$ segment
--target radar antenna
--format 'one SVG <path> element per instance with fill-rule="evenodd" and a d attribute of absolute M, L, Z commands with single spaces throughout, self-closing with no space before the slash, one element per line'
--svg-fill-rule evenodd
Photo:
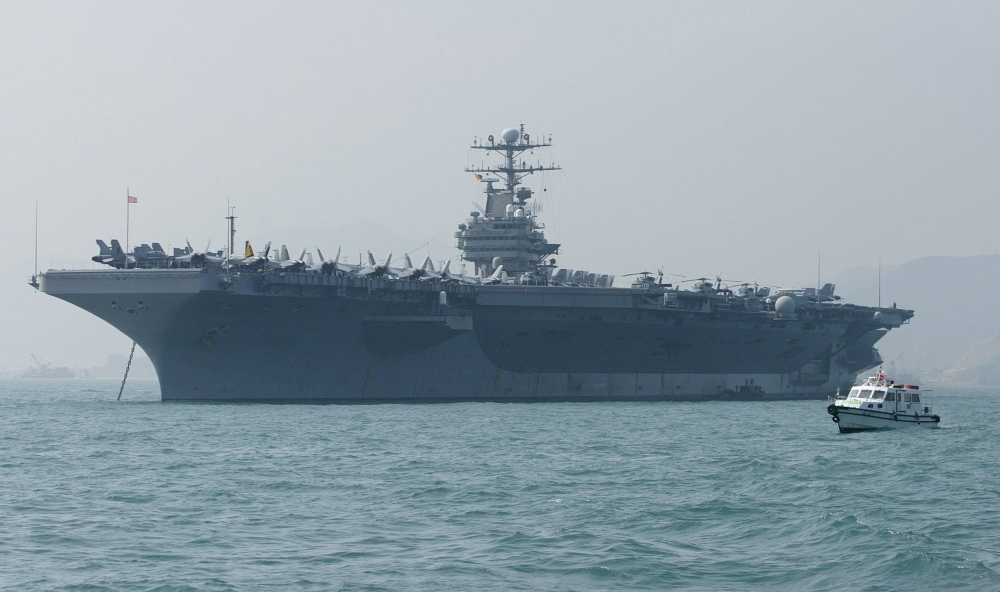
<path fill-rule="evenodd" d="M 522 159 L 519 163 L 516 158 L 526 151 L 538 148 L 546 148 L 551 147 L 551 138 L 533 142 L 529 134 L 524 131 L 524 124 L 520 123 L 518 128 L 505 129 L 501 135 L 501 142 L 497 143 L 491 134 L 486 141 L 482 143 L 476 138 L 470 148 L 474 150 L 493 151 L 503 153 L 505 161 L 503 165 L 491 166 L 470 167 L 466 168 L 466 172 L 481 174 L 495 174 L 503 178 L 506 190 L 511 193 L 515 193 L 515 200 L 523 206 L 525 200 L 531 197 L 530 192 L 515 192 L 515 187 L 520 184 L 522 178 L 535 172 L 544 171 L 560 170 L 561 167 L 551 164 L 526 164 Z"/>

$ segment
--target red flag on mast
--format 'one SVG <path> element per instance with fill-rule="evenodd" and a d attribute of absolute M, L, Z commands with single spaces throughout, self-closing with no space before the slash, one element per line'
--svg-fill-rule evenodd
<path fill-rule="evenodd" d="M 137 203 L 138 201 L 136 197 L 129 195 L 128 198 L 128 203 L 133 204 L 133 203 Z"/>

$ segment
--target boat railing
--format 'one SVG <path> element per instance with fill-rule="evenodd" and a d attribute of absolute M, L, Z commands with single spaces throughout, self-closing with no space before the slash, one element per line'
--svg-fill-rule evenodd
<path fill-rule="evenodd" d="M 934 394 L 934 391 L 931 389 L 925 389 L 920 391 L 921 402 L 922 406 L 926 411 L 924 412 L 930 413 L 933 408 L 932 402 Z"/>

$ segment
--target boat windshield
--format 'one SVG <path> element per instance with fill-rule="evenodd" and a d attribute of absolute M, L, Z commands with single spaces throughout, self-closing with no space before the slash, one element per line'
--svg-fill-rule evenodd
<path fill-rule="evenodd" d="M 850 397 L 858 398 L 860 390 L 859 388 L 852 388 L 849 394 L 849 398 Z"/>
<path fill-rule="evenodd" d="M 886 391 L 876 390 L 873 394 L 872 398 L 878 400 L 880 400 L 884 398 L 886 393 L 884 392 Z"/>
<path fill-rule="evenodd" d="M 858 396 L 858 398 L 863 399 L 869 398 L 873 390 L 869 389 L 863 389 Z"/>

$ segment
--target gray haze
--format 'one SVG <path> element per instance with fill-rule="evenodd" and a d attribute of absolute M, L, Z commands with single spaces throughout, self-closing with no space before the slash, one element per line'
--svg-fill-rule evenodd
<path fill-rule="evenodd" d="M 565 169 L 542 178 L 549 239 L 564 245 L 559 261 L 568 267 L 619 274 L 650 268 L 691 276 L 714 275 L 789 287 L 815 283 L 817 250 L 828 278 L 855 267 L 898 264 L 929 255 L 970 256 L 998 253 L 996 225 L 1000 184 L 1000 4 L 891 2 L 623 3 L 180 3 L 0 3 L 0 233 L 7 255 L 0 266 L 0 366 L 29 366 L 31 351 L 60 364 L 98 365 L 111 353 L 127 352 L 129 340 L 80 310 L 30 290 L 33 207 L 41 202 L 40 266 L 89 261 L 96 238 L 124 238 L 126 186 L 140 201 L 132 210 L 131 242 L 223 244 L 226 199 L 237 205 L 239 240 L 286 242 L 294 253 L 325 228 L 334 232 L 319 245 L 329 257 L 342 242 L 346 253 L 416 247 L 429 240 L 435 260 L 455 256 L 451 234 L 479 196 L 466 167 L 470 141 L 524 121 L 530 133 L 553 133 L 553 159 Z M 962 298 L 995 299 L 995 294 L 963 292 Z M 376 243 L 380 236 L 403 247 Z M 906 307 L 907 293 L 893 298 Z"/>

